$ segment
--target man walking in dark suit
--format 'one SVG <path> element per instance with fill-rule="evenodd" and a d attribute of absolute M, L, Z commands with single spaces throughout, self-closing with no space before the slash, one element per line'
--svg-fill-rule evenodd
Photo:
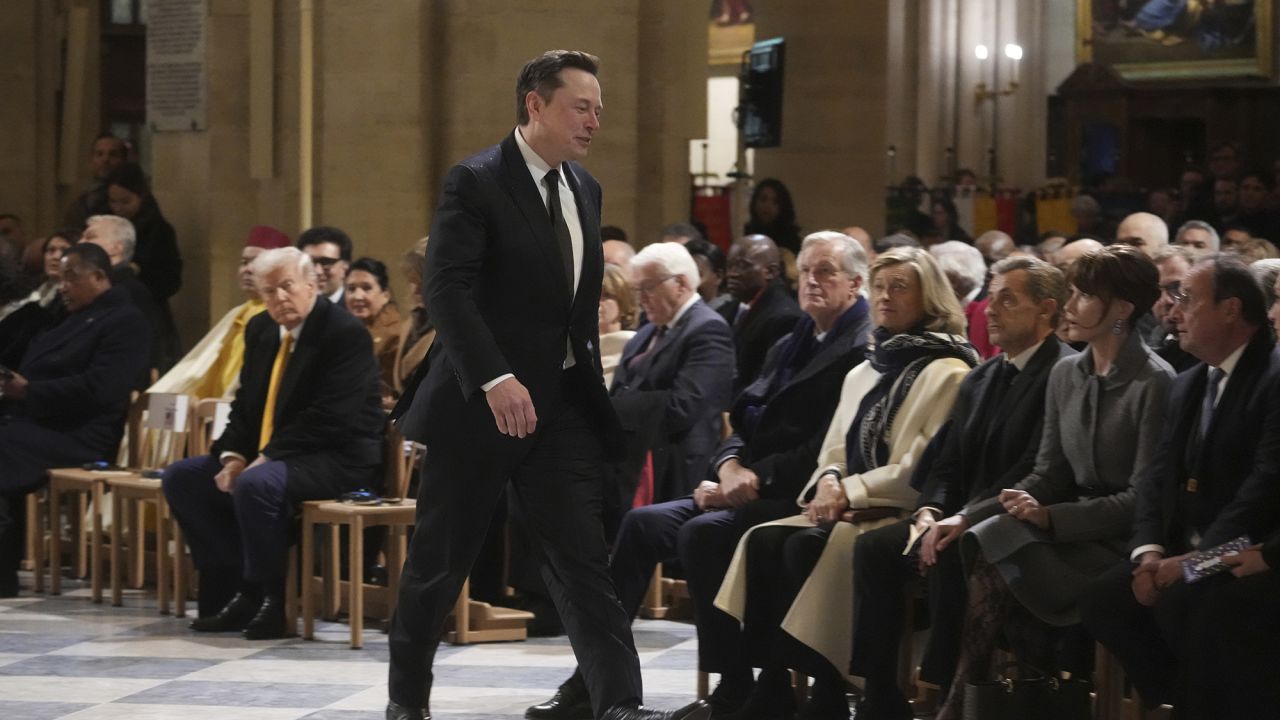
<path fill-rule="evenodd" d="M 1053 334 L 1068 291 L 1061 271 L 1038 259 L 1020 257 L 1004 259 L 993 266 L 986 313 L 991 341 L 1004 352 L 974 369 L 961 384 L 940 449 L 925 478 L 914 516 L 862 535 L 854 549 L 855 626 L 851 673 L 866 677 L 866 693 L 857 713 L 859 720 L 910 720 L 911 709 L 897 684 L 898 652 L 905 621 L 901 590 L 924 568 L 927 572 L 931 633 L 921 670 L 922 680 L 939 685 L 945 698 L 955 672 L 966 605 L 965 577 L 955 537 L 967 526 L 963 515 L 956 514 L 968 503 L 981 500 L 1017 483 L 1032 471 L 1041 437 L 1046 387 L 1052 366 L 1074 352 Z"/>
<path fill-rule="evenodd" d="M 423 293 L 438 331 L 426 374 L 401 425 L 405 435 L 428 445 L 420 486 L 417 523 L 405 568 L 390 640 L 389 720 L 428 718 L 433 659 L 445 621 L 478 552 L 499 494 L 508 482 L 530 530 L 548 588 L 591 689 L 596 719 L 706 718 L 706 708 L 692 707 L 669 714 L 639 707 L 642 679 L 628 621 L 610 582 L 599 515 L 601 462 L 607 450 L 617 452 L 622 434 L 603 385 L 598 346 L 598 306 L 603 271 L 600 228 L 600 185 L 580 166 L 600 125 L 601 99 L 596 57 L 576 51 L 551 51 L 523 67 L 516 89 L 518 127 L 502 141 L 450 169 L 431 229 Z"/>
<path fill-rule="evenodd" d="M 688 576 L 692 587 L 705 587 L 714 596 L 738 538 L 749 526 L 796 512 L 794 498 L 815 468 L 822 440 L 837 404 L 844 376 L 863 360 L 871 326 L 867 302 L 858 295 L 867 271 L 864 251 L 856 240 L 836 232 L 819 232 L 806 237 L 799 258 L 802 286 L 801 305 L 805 313 L 773 348 L 758 378 L 735 398 L 729 417 L 735 432 L 717 448 L 701 482 L 690 497 L 634 509 L 625 516 L 616 541 L 610 570 L 629 619 L 637 613 L 657 563 L 670 561 L 711 535 L 724 556 L 724 567 Z M 750 666 L 737 676 L 726 672 L 734 655 L 743 653 L 737 620 L 695 597 L 698 620 L 700 668 L 722 674 L 720 685 L 708 699 L 714 718 L 724 717 L 742 705 L 753 681 Z M 578 720 L 588 702 L 588 688 L 578 673 L 562 684 L 553 698 L 528 710 L 525 717 L 541 720 Z"/>
<path fill-rule="evenodd" d="M 64 256 L 60 292 L 69 315 L 59 324 L 33 340 L 16 371 L 0 367 L 0 598 L 17 595 L 17 571 L 23 548 L 25 509 L 24 496 L 44 482 L 45 471 L 52 467 L 69 466 L 100 460 L 113 460 L 121 435 L 134 379 L 147 367 L 151 336 L 145 319 L 123 289 L 112 286 L 110 257 L 97 245 L 83 244 L 70 247 Z"/>
<path fill-rule="evenodd" d="M 1280 668 L 1273 664 L 1250 668 L 1262 681 L 1247 693 L 1228 693 L 1223 668 L 1253 665 L 1240 662 L 1241 647 L 1221 647 L 1217 626 L 1275 628 L 1274 599 L 1261 602 L 1271 590 L 1225 573 L 1186 583 L 1180 562 L 1193 550 L 1208 550 L 1245 535 L 1257 543 L 1272 537 L 1280 527 L 1280 357 L 1266 325 L 1265 300 L 1248 267 L 1231 255 L 1211 255 L 1194 264 L 1180 285 L 1172 315 L 1182 347 L 1203 362 L 1176 377 L 1169 394 L 1168 417 L 1155 462 L 1138 483 L 1130 561 L 1103 575 L 1086 590 L 1080 604 L 1083 623 L 1120 661 L 1148 707 L 1172 702 L 1180 718 L 1249 718 L 1275 715 Z M 1231 618 L 1204 614 L 1212 607 L 1206 599 L 1225 596 L 1237 595 Z M 1264 641 L 1273 662 L 1275 635 Z"/>
<path fill-rule="evenodd" d="M 780 256 L 775 241 L 763 235 L 749 235 L 741 239 L 730 248 L 727 259 L 726 285 L 735 302 L 726 303 L 719 311 L 733 329 L 737 356 L 737 377 L 734 390 L 739 391 L 756 379 L 765 360 L 765 356 L 778 339 L 790 332 L 802 313 L 785 284 Z"/>
<path fill-rule="evenodd" d="M 206 455 L 180 461 L 164 470 L 163 493 L 185 533 L 200 575 L 199 616 L 191 625 L 196 631 L 243 631 L 248 639 L 280 638 L 291 633 L 285 622 L 285 581 L 287 552 L 297 504 L 305 500 L 338 498 L 344 491 L 377 487 L 382 456 L 383 413 L 371 340 L 362 323 L 318 294 L 312 260 L 296 247 L 264 251 L 253 263 L 253 276 L 267 310 L 251 319 L 245 329 L 244 364 L 226 428 Z"/>

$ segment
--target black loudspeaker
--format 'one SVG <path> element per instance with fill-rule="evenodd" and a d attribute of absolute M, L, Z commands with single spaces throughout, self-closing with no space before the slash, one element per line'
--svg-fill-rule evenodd
<path fill-rule="evenodd" d="M 743 135 L 745 147 L 752 148 L 776 147 L 781 144 L 785 38 L 778 37 L 754 43 L 751 49 L 744 56 L 740 77 L 739 129 Z"/>

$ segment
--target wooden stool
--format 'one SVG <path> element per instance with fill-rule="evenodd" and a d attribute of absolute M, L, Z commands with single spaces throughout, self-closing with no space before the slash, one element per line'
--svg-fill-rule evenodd
<path fill-rule="evenodd" d="M 447 632 L 445 638 L 447 642 L 457 645 L 488 642 L 521 641 L 527 639 L 527 623 L 535 618 L 532 612 L 495 606 L 469 598 L 469 578 L 463 585 L 458 599 L 455 603 L 453 628 Z"/>

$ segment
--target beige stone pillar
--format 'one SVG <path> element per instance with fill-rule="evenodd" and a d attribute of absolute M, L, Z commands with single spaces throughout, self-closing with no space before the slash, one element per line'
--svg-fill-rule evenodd
<path fill-rule="evenodd" d="M 883 232 L 886 165 L 887 24 L 889 0 L 854 2 L 843 0 L 814 0 L 801 13 L 783 4 L 756 4 L 758 40 L 782 35 L 787 39 L 782 144 L 779 148 L 755 150 L 755 178 L 776 177 L 788 185 L 797 206 L 798 221 L 804 232 L 860 224 L 874 233 Z"/>

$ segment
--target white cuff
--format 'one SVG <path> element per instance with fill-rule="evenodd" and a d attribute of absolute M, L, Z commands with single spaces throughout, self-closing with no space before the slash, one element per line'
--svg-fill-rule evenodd
<path fill-rule="evenodd" d="M 223 451 L 219 457 L 219 461 L 224 463 L 229 458 L 239 459 L 243 463 L 248 464 L 247 459 L 242 455 L 236 452 L 230 451 Z"/>
<path fill-rule="evenodd" d="M 1166 554 L 1166 550 L 1162 545 L 1154 544 L 1148 544 L 1135 548 L 1130 555 L 1130 562 L 1137 562 L 1146 552 L 1156 552 L 1162 555 L 1162 556 Z"/>
<path fill-rule="evenodd" d="M 493 387 L 506 380 L 515 376 L 511 373 L 505 373 L 482 385 L 481 388 L 486 393 L 490 391 Z"/>

